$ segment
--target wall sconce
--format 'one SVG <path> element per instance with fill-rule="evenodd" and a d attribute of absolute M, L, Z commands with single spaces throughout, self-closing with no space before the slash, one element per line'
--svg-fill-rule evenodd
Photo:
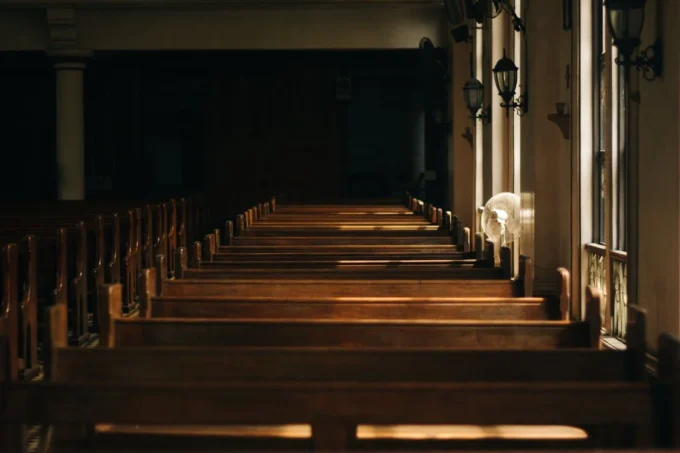
<path fill-rule="evenodd" d="M 468 19 L 474 19 L 479 24 L 483 24 L 486 18 L 493 19 L 497 17 L 504 11 L 511 17 L 513 28 L 516 32 L 525 32 L 525 28 L 523 20 L 517 14 L 514 8 L 513 3 L 508 0 L 467 0 L 464 2 Z M 451 2 L 451 0 L 445 0 L 445 4 Z"/>
<path fill-rule="evenodd" d="M 483 84 L 476 78 L 471 78 L 463 87 L 465 103 L 471 114 L 470 118 L 474 120 L 477 119 L 481 121 L 485 124 L 489 124 L 491 119 L 490 110 L 490 106 L 483 109 L 484 88 Z M 481 110 L 479 114 L 477 112 Z"/>
<path fill-rule="evenodd" d="M 515 100 L 514 98 L 518 80 L 517 73 L 519 68 L 515 64 L 512 59 L 507 57 L 504 48 L 503 58 L 498 61 L 493 70 L 495 83 L 499 93 L 504 102 L 499 105 L 507 109 L 506 114 L 511 109 L 515 110 L 519 116 L 523 116 L 528 110 L 528 94 L 524 93 Z"/>
<path fill-rule="evenodd" d="M 635 66 L 638 71 L 642 71 L 644 79 L 651 81 L 662 75 L 663 68 L 662 63 L 662 42 L 658 37 L 656 42 L 634 57 L 633 56 L 634 51 L 641 43 L 640 36 L 643 29 L 646 0 L 604 0 L 607 11 L 607 19 L 610 31 L 613 37 L 614 44 L 620 52 L 620 57 L 615 61 L 620 65 L 626 67 Z"/>

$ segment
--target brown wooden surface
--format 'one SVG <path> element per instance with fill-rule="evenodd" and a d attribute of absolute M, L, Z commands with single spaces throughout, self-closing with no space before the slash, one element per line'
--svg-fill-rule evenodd
<path fill-rule="evenodd" d="M 522 351 L 425 349 L 375 348 L 328 349 L 319 347 L 260 347 L 200 348 L 178 347 L 159 348 L 145 347 L 118 347 L 114 348 L 61 348 L 56 351 L 59 368 L 56 380 L 63 381 L 71 380 L 112 382 L 129 380 L 132 373 L 141 382 L 185 382 L 189 383 L 238 381 L 245 382 L 287 381 L 292 382 L 335 381 L 360 382 L 468 382 L 617 381 L 628 380 L 628 362 L 625 354 L 619 351 L 597 351 L 589 349 L 571 349 Z M 82 369 L 90 369 L 86 376 Z"/>
<path fill-rule="evenodd" d="M 163 281 L 161 295 L 174 296 L 220 296 L 321 297 L 331 296 L 340 297 L 380 296 L 407 297 L 517 297 L 522 295 L 520 286 L 515 282 L 507 280 L 341 280 L 294 280 L 280 279 L 258 280 L 254 279 L 246 280 L 229 279 L 225 280 L 185 280 Z"/>
<path fill-rule="evenodd" d="M 302 244 L 297 245 L 263 246 L 242 245 L 226 247 L 226 246 L 219 247 L 217 251 L 221 254 L 280 253 L 368 253 L 379 252 L 383 250 L 394 253 L 398 252 L 403 253 L 434 253 L 449 252 L 454 253 L 458 252 L 456 246 L 448 244 L 435 244 L 431 245 L 425 244 L 390 245 L 380 244 L 343 244 L 322 246 L 316 245 L 311 245 L 302 240 Z"/>
<path fill-rule="evenodd" d="M 417 423 L 438 424 L 523 424 L 598 425 L 603 423 L 637 425 L 649 424 L 651 417 L 649 389 L 644 383 L 525 383 L 397 383 L 393 384 L 311 383 L 245 383 L 221 384 L 106 382 L 87 383 L 75 380 L 69 383 L 43 382 L 6 384 L 7 401 L 3 419 L 33 423 L 57 421 L 67 423 L 175 424 L 284 423 L 312 423 L 320 418 L 348 420 L 353 423 L 392 424 Z"/>
<path fill-rule="evenodd" d="M 249 246 L 313 246 L 318 245 L 322 246 L 347 245 L 451 245 L 452 241 L 451 237 L 445 235 L 429 237 L 420 237 L 406 234 L 399 236 L 386 236 L 364 237 L 348 235 L 342 236 L 321 236 L 307 237 L 302 232 L 300 236 L 276 237 L 259 237 L 237 236 L 233 238 L 233 245 L 238 246 L 242 245 Z"/>
<path fill-rule="evenodd" d="M 66 348 L 67 306 L 60 302 L 50 312 L 47 374 L 55 381 L 39 383 L 3 382 L 0 420 L 57 423 L 71 431 L 71 442 L 83 438 L 67 425 L 95 423 L 185 425 L 208 424 L 306 424 L 312 427 L 312 449 L 343 451 L 356 440 L 356 424 L 554 424 L 607 426 L 621 424 L 634 431 L 626 438 L 603 436 L 603 443 L 622 445 L 645 442 L 644 430 L 652 424 L 652 394 L 642 375 L 644 348 L 644 313 L 632 313 L 630 351 L 600 351 L 600 293 L 588 291 L 587 321 L 566 322 L 570 299 L 506 298 L 531 294 L 531 282 L 509 280 L 511 268 L 492 269 L 469 262 L 427 262 L 441 252 L 471 258 L 463 224 L 434 206 L 412 198 L 407 201 L 418 213 L 396 206 L 294 206 L 260 202 L 244 213 L 236 230 L 244 236 L 231 237 L 231 225 L 206 236 L 196 249 L 204 256 L 187 257 L 186 227 L 176 223 L 186 215 L 172 203 L 159 207 L 158 228 L 130 221 L 130 245 L 139 254 L 127 254 L 125 284 L 100 286 L 98 307 L 102 322 L 102 344 L 110 349 Z M 123 317 L 124 293 L 141 301 L 140 317 Z M 533 275 L 530 260 L 523 259 L 521 273 Z M 330 270 L 331 261 L 353 261 Z M 137 445 L 134 434 L 128 433 L 127 446 Z M 171 434 L 173 426 L 161 427 L 160 435 Z M 316 251 L 306 250 L 307 244 L 318 244 Z M 141 269 L 154 260 L 156 269 Z M 274 239 L 247 236 L 273 234 Z M 248 243 L 260 249 L 238 249 Z M 142 246 L 155 238 L 154 248 Z M 435 245 L 448 244 L 445 252 Z"/>
<path fill-rule="evenodd" d="M 120 346 L 278 346 L 377 347 L 443 347 L 465 349 L 493 348 L 502 349 L 550 349 L 570 347 L 590 347 L 591 343 L 589 325 L 584 322 L 540 321 L 492 321 L 398 320 L 282 319 L 150 318 L 126 318 L 114 320 L 115 345 Z"/>
<path fill-rule="evenodd" d="M 397 229 L 381 229 L 376 227 L 369 226 L 365 227 L 358 227 L 350 229 L 344 229 L 335 227 L 319 228 L 300 228 L 272 229 L 257 228 L 245 230 L 241 235 L 251 237 L 298 237 L 302 236 L 321 237 L 346 236 L 349 232 L 352 236 L 363 237 L 401 237 L 406 236 L 410 237 L 435 238 L 449 238 L 449 233 L 441 230 L 436 226 L 419 226 L 408 229 L 403 228 Z"/>
<path fill-rule="evenodd" d="M 414 270 L 423 269 L 427 270 L 465 268 L 491 268 L 491 262 L 471 259 L 411 260 L 372 259 L 339 261 L 335 260 L 307 260 L 289 261 L 281 260 L 269 261 L 259 260 L 255 262 L 251 261 L 241 261 L 236 259 L 228 261 L 203 261 L 197 268 L 214 271 L 236 269 L 301 269 L 305 270 L 326 269 L 352 269 L 359 272 L 364 270 L 393 268 L 391 269 L 405 268 Z"/>
<path fill-rule="evenodd" d="M 304 318 L 317 319 L 321 318 L 336 319 L 408 319 L 523 320 L 559 319 L 559 310 L 555 303 L 550 303 L 542 298 L 451 300 L 434 301 L 413 299 L 408 301 L 381 300 L 377 298 L 364 298 L 352 300 L 336 299 L 315 300 L 251 298 L 247 299 L 205 298 L 178 298 L 156 297 L 151 300 L 151 317 L 168 318 Z"/>
<path fill-rule="evenodd" d="M 383 251 L 344 253 L 322 252 L 316 252 L 310 251 L 306 253 L 240 253 L 236 254 L 230 253 L 216 253 L 213 257 L 214 261 L 230 261 L 234 260 L 243 261 L 273 261 L 277 260 L 290 261 L 324 260 L 329 261 L 370 260 L 415 260 L 419 261 L 426 260 L 467 259 L 474 258 L 468 253 L 452 251 L 425 253 L 397 251 Z"/>
<path fill-rule="evenodd" d="M 183 278 L 194 279 L 300 279 L 306 280 L 311 279 L 356 279 L 359 274 L 364 279 L 402 279 L 415 278 L 423 280 L 458 279 L 500 279 L 504 276 L 501 268 L 454 267 L 450 265 L 433 266 L 424 264 L 411 267 L 406 263 L 397 266 L 383 265 L 353 265 L 341 266 L 335 269 L 328 265 L 321 268 L 283 268 L 279 267 L 269 268 L 254 267 L 251 262 L 238 262 L 239 266 L 228 269 L 221 269 L 212 267 L 197 269 L 188 269 L 183 272 Z M 275 263 L 266 263 L 270 266 Z"/>

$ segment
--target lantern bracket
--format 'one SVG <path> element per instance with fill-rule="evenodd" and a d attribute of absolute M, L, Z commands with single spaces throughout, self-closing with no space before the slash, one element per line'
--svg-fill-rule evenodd
<path fill-rule="evenodd" d="M 528 93 L 525 93 L 514 99 L 509 103 L 501 103 L 501 107 L 506 108 L 506 116 L 509 115 L 509 110 L 515 110 L 520 117 L 529 111 L 528 104 Z"/>
<path fill-rule="evenodd" d="M 485 107 L 480 109 L 479 113 L 471 112 L 470 119 L 474 120 L 478 120 L 485 124 L 491 124 L 491 108 L 490 104 Z"/>
<path fill-rule="evenodd" d="M 663 61 L 662 57 L 663 51 L 663 43 L 661 39 L 657 38 L 655 42 L 637 55 L 633 57 L 626 57 L 624 54 L 616 58 L 616 63 L 625 67 L 630 67 L 634 66 L 638 72 L 642 72 L 644 79 L 648 81 L 652 81 L 663 75 Z"/>

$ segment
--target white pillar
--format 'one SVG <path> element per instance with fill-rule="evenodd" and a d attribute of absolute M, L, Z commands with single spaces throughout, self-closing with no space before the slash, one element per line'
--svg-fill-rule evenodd
<path fill-rule="evenodd" d="M 85 194 L 84 122 L 83 83 L 85 66 L 84 59 L 92 54 L 87 51 L 60 51 L 51 54 L 58 59 L 54 65 L 56 72 L 56 139 L 58 200 L 84 200 Z"/>
<path fill-rule="evenodd" d="M 491 112 L 492 119 L 491 124 L 491 178 L 491 196 L 510 189 L 508 182 L 509 169 L 509 115 L 515 115 L 514 110 L 508 110 L 500 106 L 502 101 L 497 90 L 492 76 L 491 81 L 493 85 L 492 105 Z M 496 63 L 503 57 L 504 51 L 509 58 L 513 57 L 508 44 L 508 17 L 505 13 L 491 22 L 491 35 L 492 39 L 491 50 L 492 59 L 491 68 L 495 67 Z M 517 97 L 521 93 L 515 93 Z"/>

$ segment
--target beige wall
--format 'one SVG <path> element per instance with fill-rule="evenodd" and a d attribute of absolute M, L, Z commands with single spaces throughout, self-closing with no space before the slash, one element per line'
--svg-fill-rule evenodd
<path fill-rule="evenodd" d="M 638 130 L 640 158 L 640 233 L 639 304 L 648 311 L 648 344 L 654 346 L 660 332 L 680 333 L 680 121 L 680 29 L 677 25 L 680 14 L 680 2 L 673 0 L 649 0 L 647 4 L 645 24 L 642 40 L 644 46 L 652 43 L 657 32 L 663 35 L 664 45 L 664 76 L 652 82 L 641 80 L 638 85 L 640 97 Z"/>
<path fill-rule="evenodd" d="M 527 93 L 529 97 L 529 110 L 521 118 L 513 112 L 514 117 L 507 121 L 505 109 L 500 108 L 501 101 L 491 75 L 491 70 L 506 47 L 508 56 L 512 57 L 512 43 L 515 32 L 509 30 L 508 17 L 503 15 L 493 21 L 492 33 L 485 32 L 485 65 L 487 73 L 484 81 L 492 108 L 493 115 L 492 124 L 484 128 L 484 203 L 492 195 L 509 189 L 509 164 L 512 151 L 512 134 L 509 130 L 513 121 L 521 121 L 520 181 L 522 206 L 522 236 L 520 242 L 520 253 L 533 257 L 536 271 L 535 289 L 539 293 L 554 293 L 556 289 L 555 269 L 561 266 L 569 268 L 571 264 L 570 234 L 571 230 L 570 192 L 571 188 L 571 141 L 564 139 L 558 126 L 548 121 L 547 115 L 556 112 L 556 102 L 570 102 L 570 89 L 566 88 L 565 71 L 571 60 L 571 32 L 562 30 L 561 8 L 556 8 L 555 3 L 538 0 L 524 0 L 520 16 L 525 17 L 526 33 L 526 51 L 520 67 L 528 79 L 521 75 L 517 96 Z M 456 172 L 454 177 L 457 191 L 461 176 Z M 504 39 L 497 41 L 493 38 L 493 33 L 500 34 Z M 463 127 L 454 120 L 454 128 L 460 131 Z M 454 154 L 455 163 L 465 159 Z M 497 25 L 504 21 L 507 26 Z"/>
<path fill-rule="evenodd" d="M 453 192 L 454 196 L 453 211 L 461 220 L 463 224 L 470 227 L 474 225 L 475 217 L 474 195 L 475 191 L 475 149 L 474 145 L 475 123 L 469 118 L 470 113 L 465 104 L 463 94 L 463 86 L 470 78 L 469 58 L 473 47 L 469 44 L 461 43 L 452 45 L 453 62 L 452 69 L 452 86 L 451 90 L 453 118 L 452 146 L 453 154 Z M 472 136 L 472 144 L 462 135 L 466 133 L 466 128 L 470 128 Z"/>
<path fill-rule="evenodd" d="M 534 257 L 536 271 L 535 290 L 539 293 L 555 293 L 555 268 L 562 266 L 571 268 L 570 235 L 571 141 L 564 139 L 559 127 L 547 119 L 547 114 L 556 113 L 556 102 L 569 102 L 569 92 L 564 75 L 571 58 L 571 32 L 562 30 L 562 12 L 552 1 L 524 0 L 526 11 L 527 42 L 524 69 L 528 78 L 526 87 L 529 97 L 529 111 L 522 117 L 521 190 L 523 217 L 522 252 Z"/>
<path fill-rule="evenodd" d="M 639 304 L 648 311 L 648 344 L 653 349 L 661 332 L 680 334 L 680 221 L 680 68 L 680 30 L 675 25 L 680 17 L 680 3 L 673 0 L 650 0 L 647 4 L 643 46 L 651 44 L 658 31 L 664 39 L 664 76 L 654 81 L 636 80 L 633 86 L 638 88 L 640 103 L 634 118 L 640 153 L 640 239 Z M 538 290 L 548 290 L 553 279 L 552 272 L 556 266 L 570 266 L 570 241 L 571 141 L 565 140 L 556 125 L 547 121 L 546 114 L 555 112 L 555 102 L 569 102 L 570 94 L 565 85 L 565 65 L 572 61 L 571 34 L 561 29 L 561 11 L 549 2 L 526 0 L 529 4 L 527 23 L 530 112 L 522 118 L 522 166 L 521 171 L 523 222 L 522 252 L 535 257 Z M 588 185 L 591 180 L 590 171 L 580 175 Z M 577 74 L 572 64 L 572 83 Z"/>

